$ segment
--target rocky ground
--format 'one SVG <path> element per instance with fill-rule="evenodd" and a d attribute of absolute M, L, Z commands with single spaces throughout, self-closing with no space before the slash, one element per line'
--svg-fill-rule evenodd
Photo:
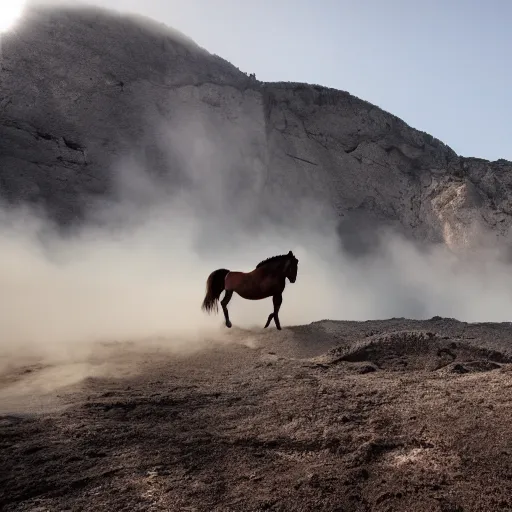
<path fill-rule="evenodd" d="M 7 511 L 121 510 L 230 511 L 485 511 L 512 510 L 512 326 L 508 324 L 471 324 L 436 318 L 421 322 L 402 319 L 362 322 L 322 322 L 275 331 L 232 329 L 222 343 L 212 343 L 199 351 L 178 355 L 159 341 L 147 345 L 123 343 L 103 345 L 82 361 L 50 365 L 7 362 L 0 377 L 0 509 Z"/>

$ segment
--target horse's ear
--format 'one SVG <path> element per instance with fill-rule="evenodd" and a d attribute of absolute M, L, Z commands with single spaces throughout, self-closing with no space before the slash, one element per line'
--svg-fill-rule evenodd
<path fill-rule="evenodd" d="M 293 254 L 291 250 L 290 250 L 288 254 L 288 256 L 293 256 Z"/>

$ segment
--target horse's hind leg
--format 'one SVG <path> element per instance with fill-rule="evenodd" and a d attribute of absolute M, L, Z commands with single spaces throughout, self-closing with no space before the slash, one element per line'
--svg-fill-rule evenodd
<path fill-rule="evenodd" d="M 264 327 L 265 328 L 267 328 L 274 317 L 274 313 L 272 312 L 268 317 L 267 321 Z"/>
<path fill-rule="evenodd" d="M 267 328 L 272 320 L 273 318 L 275 323 L 278 330 L 281 330 L 280 322 L 278 314 L 282 303 L 282 294 L 278 294 L 280 295 L 274 295 L 273 298 L 274 312 L 269 315 L 266 325 L 265 323 L 265 328 Z"/>
<path fill-rule="evenodd" d="M 225 323 L 228 328 L 232 328 L 232 324 L 229 318 L 229 314 L 228 311 L 227 306 L 231 299 L 234 291 L 230 291 L 226 290 L 223 298 L 221 302 L 221 304 L 225 318 Z"/>

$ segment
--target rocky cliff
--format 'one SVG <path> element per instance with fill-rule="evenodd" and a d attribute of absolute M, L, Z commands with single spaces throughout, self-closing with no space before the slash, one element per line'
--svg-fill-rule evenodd
<path fill-rule="evenodd" d="M 0 193 L 8 203 L 24 201 L 44 207 L 61 225 L 82 220 L 99 200 L 119 192 L 120 177 L 134 167 L 146 170 L 170 196 L 186 190 L 199 211 L 212 215 L 236 215 L 240 222 L 264 215 L 284 222 L 305 212 L 303 205 L 317 204 L 338 219 L 338 230 L 346 244 L 357 250 L 368 226 L 392 225 L 416 240 L 447 243 L 454 248 L 471 244 L 474 232 L 487 232 L 506 239 L 512 223 L 512 163 L 502 160 L 494 162 L 461 157 L 442 142 L 405 124 L 402 120 L 346 92 L 305 84 L 260 82 L 171 29 L 148 20 L 92 9 L 32 7 L 16 29 L 2 36 L 2 71 L 0 77 Z M 144 196 L 136 193 L 132 200 L 144 202 Z"/>

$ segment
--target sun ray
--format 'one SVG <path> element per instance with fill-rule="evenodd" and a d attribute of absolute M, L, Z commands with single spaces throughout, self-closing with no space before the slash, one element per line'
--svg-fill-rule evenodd
<path fill-rule="evenodd" d="M 9 30 L 18 20 L 21 16 L 26 2 L 25 0 L 8 0 L 1 3 L 0 8 L 0 34 Z"/>

